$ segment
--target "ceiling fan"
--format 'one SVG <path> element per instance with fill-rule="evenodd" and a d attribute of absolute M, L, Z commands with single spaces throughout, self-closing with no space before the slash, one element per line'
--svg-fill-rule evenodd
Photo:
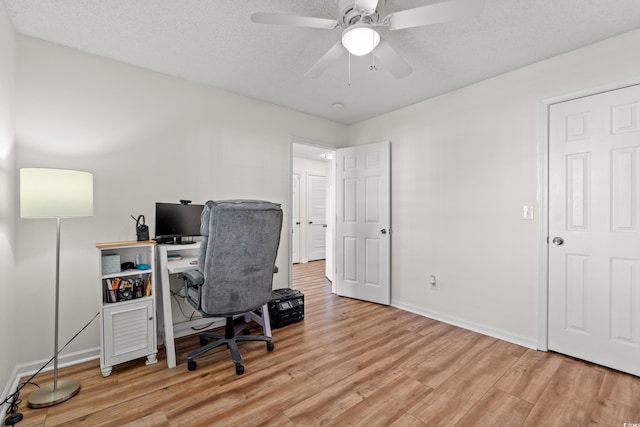
<path fill-rule="evenodd" d="M 347 50 L 350 54 L 360 56 L 373 52 L 374 57 L 387 68 L 392 75 L 398 79 L 408 76 L 413 71 L 409 65 L 379 34 L 375 27 L 388 27 L 391 31 L 463 19 L 478 15 L 483 8 L 485 0 L 450 0 L 392 13 L 381 19 L 378 9 L 379 0 L 338 0 L 338 20 L 331 19 L 262 12 L 251 13 L 251 20 L 255 23 L 284 25 L 331 30 L 339 27 L 343 29 L 341 40 L 336 43 L 305 73 L 305 77 L 317 78 Z"/>

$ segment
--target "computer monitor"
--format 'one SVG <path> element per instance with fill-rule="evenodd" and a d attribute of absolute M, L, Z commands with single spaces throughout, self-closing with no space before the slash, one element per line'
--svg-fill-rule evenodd
<path fill-rule="evenodd" d="M 158 202 L 156 205 L 155 230 L 155 240 L 161 243 L 166 243 L 181 244 L 194 242 L 194 236 L 200 236 L 200 231 L 201 215 L 205 205 L 178 203 L 162 203 Z"/>

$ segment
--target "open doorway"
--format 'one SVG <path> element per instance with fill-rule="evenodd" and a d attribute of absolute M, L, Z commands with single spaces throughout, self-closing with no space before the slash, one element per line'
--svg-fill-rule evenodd
<path fill-rule="evenodd" d="M 291 221 L 290 246 L 290 259 L 292 265 L 317 260 L 325 260 L 325 276 L 333 282 L 334 260 L 335 202 L 335 166 L 334 162 L 335 152 L 333 148 L 323 146 L 318 144 L 292 139 L 291 145 L 290 180 Z"/>

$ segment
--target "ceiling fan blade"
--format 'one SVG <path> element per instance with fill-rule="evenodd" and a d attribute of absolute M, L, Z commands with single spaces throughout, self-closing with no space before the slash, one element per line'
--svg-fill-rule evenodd
<path fill-rule="evenodd" d="M 338 21 L 330 19 L 290 15 L 262 12 L 253 12 L 250 17 L 252 22 L 256 23 L 267 24 L 287 25 L 291 26 L 322 29 L 333 29 L 339 25 Z"/>
<path fill-rule="evenodd" d="M 305 74 L 305 77 L 313 79 L 317 78 L 346 51 L 340 40 L 330 48 Z"/>
<path fill-rule="evenodd" d="M 357 9 L 361 11 L 372 12 L 376 10 L 378 4 L 378 0 L 355 0 L 355 4 Z"/>
<path fill-rule="evenodd" d="M 381 36 L 380 42 L 373 52 L 374 56 L 384 65 L 395 78 L 400 79 L 405 77 L 412 73 L 412 69 L 409 65 L 386 41 Z"/>
<path fill-rule="evenodd" d="M 395 30 L 458 20 L 477 16 L 483 9 L 485 0 L 451 0 L 397 12 L 391 14 L 384 18 L 383 22 L 388 22 L 390 30 Z"/>

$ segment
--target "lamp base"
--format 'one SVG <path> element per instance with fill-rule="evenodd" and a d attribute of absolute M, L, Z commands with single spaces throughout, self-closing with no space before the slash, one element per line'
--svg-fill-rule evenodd
<path fill-rule="evenodd" d="M 40 408 L 49 407 L 63 402 L 75 396 L 80 391 L 80 380 L 71 379 L 69 380 L 61 380 L 57 382 L 57 390 L 54 392 L 52 383 L 42 387 L 32 392 L 28 397 L 27 401 L 30 408 Z"/>

